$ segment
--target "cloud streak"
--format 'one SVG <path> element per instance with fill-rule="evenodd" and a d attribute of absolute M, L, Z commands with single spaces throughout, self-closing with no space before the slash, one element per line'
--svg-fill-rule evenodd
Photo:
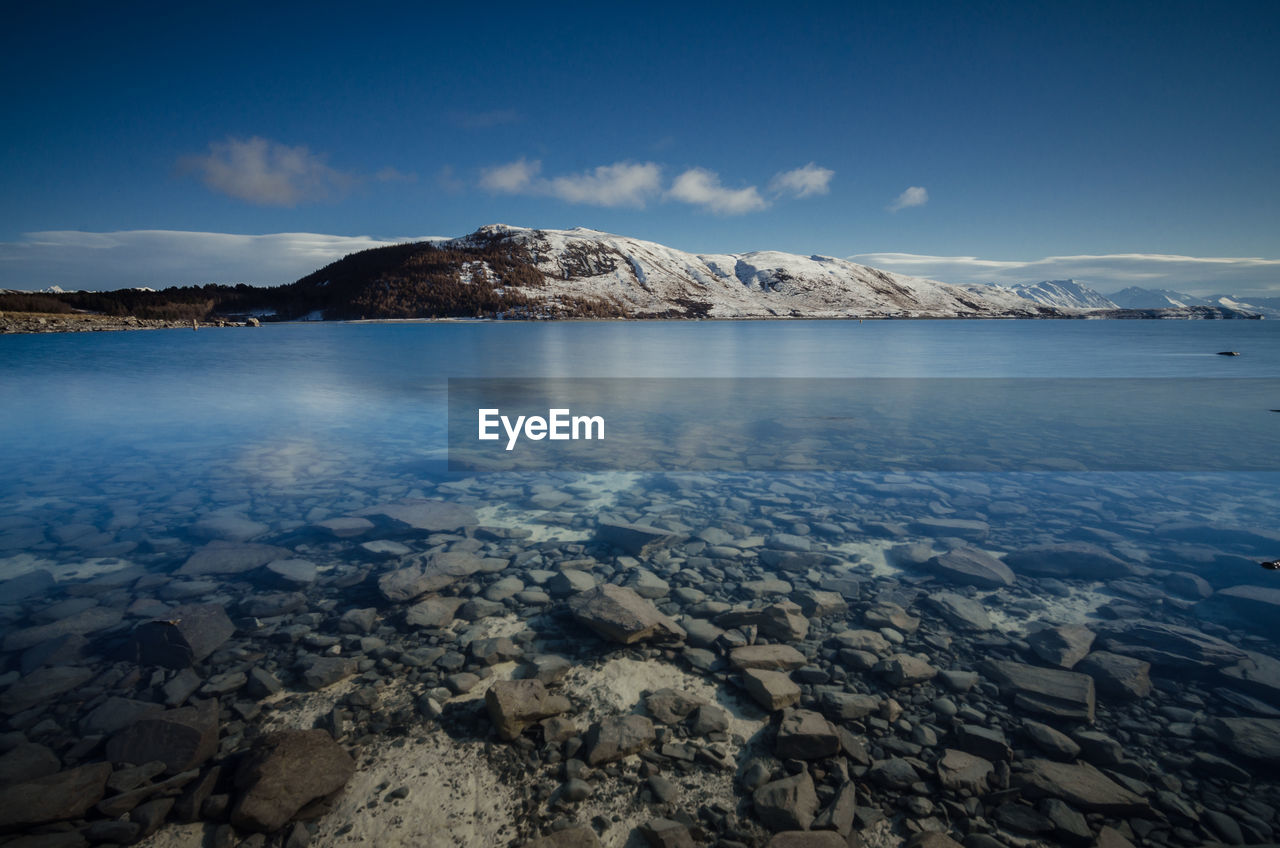
<path fill-rule="evenodd" d="M 1196 257 L 1183 255 L 1142 253 L 1053 256 L 1028 260 L 1003 260 L 964 256 L 940 256 L 897 253 L 868 253 L 847 257 L 852 261 L 891 271 L 956 283 L 991 283 L 1006 284 L 1072 278 L 1106 294 L 1132 286 L 1170 289 L 1197 295 L 1221 293 L 1280 295 L 1280 260 L 1254 257 Z"/>
<path fill-rule="evenodd" d="M 667 193 L 667 198 L 701 207 L 719 215 L 737 215 L 764 209 L 768 205 L 754 185 L 739 189 L 729 189 L 722 185 L 718 174 L 702 168 L 691 168 L 678 176 Z"/>
<path fill-rule="evenodd" d="M 324 200 L 343 195 L 358 182 L 357 176 L 329 167 L 324 156 L 312 152 L 305 146 L 290 146 L 255 136 L 247 139 L 230 138 L 210 144 L 208 154 L 187 156 L 179 160 L 179 169 L 186 172 L 195 172 L 210 190 L 255 204 L 292 207 L 306 201 Z"/>
<path fill-rule="evenodd" d="M 770 181 L 770 190 L 776 194 L 788 194 L 796 198 L 801 198 L 828 194 L 830 183 L 835 171 L 817 166 L 813 161 L 806 165 L 792 170 L 779 173 Z"/>
<path fill-rule="evenodd" d="M 897 212 L 906 208 L 921 206 L 927 204 L 929 198 L 927 190 L 923 187 L 915 186 L 911 186 L 902 192 L 888 208 L 892 212 Z"/>
<path fill-rule="evenodd" d="M 379 239 L 367 236 L 342 236 L 307 233 L 283 233 L 255 235 L 159 230 L 138 230 L 100 233 L 73 231 L 34 232 L 25 234 L 21 241 L 0 243 L 0 288 L 36 289 L 57 285 L 68 290 L 105 290 L 142 286 L 154 288 L 208 283 L 248 283 L 266 285 L 289 283 L 351 252 L 424 238 Z"/>

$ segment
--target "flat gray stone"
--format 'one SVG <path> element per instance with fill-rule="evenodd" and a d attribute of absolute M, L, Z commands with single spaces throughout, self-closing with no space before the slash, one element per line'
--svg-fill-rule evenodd
<path fill-rule="evenodd" d="M 1025 710 L 1054 717 L 1093 723 L 1096 698 L 1093 679 L 1087 675 L 1075 672 L 1044 668 L 1011 661 L 989 660 L 982 664 L 982 673 L 1013 697 L 1015 705 Z"/>
<path fill-rule="evenodd" d="M 1015 579 L 1014 573 L 1000 560 L 983 550 L 966 546 L 948 551 L 925 561 L 925 567 L 941 579 L 959 585 L 983 588 L 1001 588 L 1012 585 Z"/>
<path fill-rule="evenodd" d="M 685 631 L 669 617 L 661 613 L 652 603 L 629 589 L 611 584 L 605 584 L 569 598 L 568 608 L 578 620 L 606 639 L 624 644 L 632 644 L 643 641 L 675 642 L 682 641 L 686 635 Z"/>
<path fill-rule="evenodd" d="M 262 544 L 214 540 L 196 550 L 188 560 L 174 573 L 179 576 L 193 577 L 214 574 L 239 574 L 258 568 L 275 559 L 284 559 L 292 556 L 292 552 L 284 548 Z"/>

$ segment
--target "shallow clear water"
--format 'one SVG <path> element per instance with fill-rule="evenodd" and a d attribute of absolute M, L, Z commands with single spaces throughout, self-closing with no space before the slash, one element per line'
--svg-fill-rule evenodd
<path fill-rule="evenodd" d="M 732 543 L 695 542 L 655 564 L 670 583 L 753 604 L 774 598 L 773 577 L 813 589 L 866 584 L 862 604 L 891 600 L 918 611 L 938 585 L 927 556 L 970 546 L 1008 558 L 1052 544 L 1089 545 L 1101 553 L 1074 574 L 1070 562 L 1053 574 L 1028 564 L 1010 589 L 968 588 L 991 617 L 992 634 L 937 648 L 935 660 L 959 667 L 980 662 L 989 650 L 1027 657 L 1026 638 L 1046 625 L 1085 624 L 1100 630 L 1151 614 L 1274 657 L 1277 618 L 1250 595 L 1280 589 L 1280 572 L 1261 570 L 1259 560 L 1280 558 L 1280 475 L 1252 470 L 1221 472 L 1192 461 L 1183 472 L 1022 471 L 1003 473 L 863 470 L 835 464 L 815 470 L 633 473 L 625 463 L 608 473 L 452 473 L 446 470 L 445 416 L 448 378 L 1113 378 L 1179 378 L 1202 393 L 1236 378 L 1280 380 L 1280 324 L 1263 321 L 888 321 L 882 322 L 465 323 L 281 325 L 258 329 L 0 336 L 0 581 L 42 567 L 66 586 L 135 565 L 168 577 L 209 539 L 252 540 L 291 547 L 331 578 L 390 567 L 355 546 L 380 534 L 336 540 L 314 535 L 316 523 L 409 498 L 444 499 L 474 509 L 480 525 L 501 530 L 484 543 L 518 563 L 526 550 L 552 564 L 585 555 L 599 521 L 614 518 L 691 534 L 715 528 Z M 1175 664 L 1152 671 L 1172 702 L 1214 715 L 1269 715 L 1264 686 L 1243 693 L 1199 666 L 1191 690 L 1174 692 L 1185 669 Z M 770 570 L 758 553 L 777 534 L 809 538 L 823 558 L 797 570 Z M 1233 448 L 1267 470 L 1280 460 L 1265 428 L 1280 418 L 1261 407 Z M 1192 457 L 1234 424 L 1230 416 L 1169 433 L 1170 444 Z M 0 619 L 9 631 L 57 618 L 38 599 L 0 600 Z M 103 600 L 125 608 L 167 581 L 142 579 L 121 598 L 119 586 L 105 582 Z M 723 433 L 710 426 L 683 448 L 728 462 Z M 234 605 L 257 588 L 228 577 L 211 598 Z M 458 543 L 459 536 L 401 533 L 411 549 Z M 341 612 L 345 592 L 324 581 L 324 614 Z M 163 608 L 140 603 L 125 619 L 128 627 Z M 21 653 L 10 651 L 0 676 L 16 680 Z M 1116 708 L 1105 727 L 1148 719 Z M 367 586 L 351 590 L 352 603 L 369 604 Z M 765 456 L 761 468 L 786 468 L 788 460 Z M 464 590 L 474 595 L 490 584 L 476 580 Z M 505 608 L 533 615 L 523 600 Z M 599 569 L 622 580 L 617 563 Z M 724 563 L 736 544 L 741 561 Z"/>

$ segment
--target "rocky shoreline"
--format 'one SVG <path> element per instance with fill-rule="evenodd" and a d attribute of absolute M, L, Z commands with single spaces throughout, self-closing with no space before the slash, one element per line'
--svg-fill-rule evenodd
<path fill-rule="evenodd" d="M 1165 846 L 1275 844 L 1280 821 L 1280 665 L 1271 633 L 1280 590 L 1247 584 L 1228 564 L 1276 542 L 1269 535 L 1194 524 L 1164 529 L 1143 556 L 1118 537 L 1006 545 L 996 516 L 1018 513 L 1003 494 L 887 480 L 864 489 L 818 488 L 810 478 L 667 475 L 652 485 L 619 491 L 601 510 L 596 482 L 505 477 L 425 484 L 394 499 L 347 499 L 346 510 L 311 506 L 306 519 L 267 523 L 228 505 L 180 529 L 102 514 L 48 529 L 16 512 L 0 521 L 0 550 L 14 563 L 74 562 L 65 568 L 35 567 L 0 584 L 5 670 L 0 677 L 0 838 L 15 846 L 108 844 L 333 846 L 373 842 L 410 845 L 890 846 Z M 950 509 L 943 517 L 889 520 L 921 499 Z M 493 511 L 497 503 L 518 504 L 533 523 Z"/>
<path fill-rule="evenodd" d="M 119 317 L 85 313 L 49 314 L 39 314 L 0 312 L 0 334 L 60 333 L 168 329 L 192 329 L 192 321 L 142 319 L 131 316 Z M 259 326 L 258 320 L 250 318 L 246 322 L 223 319 L 198 323 L 198 327 L 230 327 Z"/>

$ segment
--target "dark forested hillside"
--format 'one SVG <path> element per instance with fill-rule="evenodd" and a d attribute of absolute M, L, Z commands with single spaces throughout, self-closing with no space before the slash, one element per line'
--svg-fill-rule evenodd
<path fill-rule="evenodd" d="M 532 299 L 528 293 L 543 286 L 545 280 L 522 244 L 474 235 L 465 246 L 455 242 L 439 245 L 427 242 L 388 246 L 351 254 L 291 284 L 270 288 L 216 285 L 174 287 L 158 291 L 132 289 L 104 292 L 35 293 L 17 292 L 0 293 L 0 312 L 53 312 L 86 311 L 116 316 L 187 320 L 258 315 L 267 320 L 291 320 L 308 317 L 327 319 L 465 317 L 552 318 L 619 316 L 621 311 L 609 304 L 577 298 Z"/>

